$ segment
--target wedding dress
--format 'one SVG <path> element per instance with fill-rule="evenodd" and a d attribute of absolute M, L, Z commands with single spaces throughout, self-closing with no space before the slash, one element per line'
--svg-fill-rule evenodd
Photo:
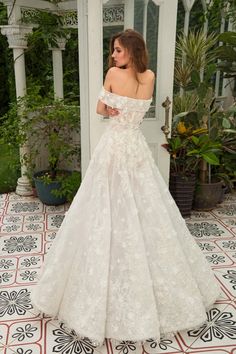
<path fill-rule="evenodd" d="M 102 102 L 119 110 L 120 114 L 109 121 L 108 126 L 95 149 L 84 179 L 66 215 L 48 254 L 41 278 L 32 295 L 33 304 L 43 312 L 59 319 L 81 336 L 101 344 L 106 337 L 118 340 L 142 341 L 152 338 L 159 339 L 160 335 L 198 326 L 206 320 L 206 308 L 213 304 L 219 294 L 219 288 L 205 259 L 190 233 L 154 161 L 146 141 L 139 127 L 147 110 L 150 106 L 152 100 L 135 99 L 111 93 L 102 88 L 99 98 Z"/>

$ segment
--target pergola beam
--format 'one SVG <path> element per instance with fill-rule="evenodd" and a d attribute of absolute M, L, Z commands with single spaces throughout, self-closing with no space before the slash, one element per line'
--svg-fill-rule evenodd
<path fill-rule="evenodd" d="M 53 10 L 57 10 L 58 8 L 56 5 L 48 1 L 42 0 L 36 0 L 38 1 L 32 0 L 15 0 L 17 1 L 11 0 L 2 0 L 3 4 L 7 6 L 17 6 L 30 8 L 39 9 L 44 9 L 44 10 L 48 9 Z"/>
<path fill-rule="evenodd" d="M 68 11 L 69 10 L 76 10 L 77 8 L 77 0 L 69 0 L 67 1 L 59 2 L 57 5 L 60 9 Z"/>

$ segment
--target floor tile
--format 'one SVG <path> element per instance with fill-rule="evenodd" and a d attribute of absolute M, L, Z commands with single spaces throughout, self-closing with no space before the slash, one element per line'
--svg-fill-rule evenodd
<path fill-rule="evenodd" d="M 205 239 L 212 240 L 220 238 L 233 238 L 234 236 L 227 228 L 222 225 L 219 221 L 215 220 L 199 221 L 194 220 L 192 221 L 187 222 L 187 225 L 192 235 L 198 240 Z"/>
<path fill-rule="evenodd" d="M 190 221 L 191 220 L 204 220 L 213 219 L 214 221 L 215 217 L 211 212 L 199 211 L 193 210 L 191 213 Z"/>
<path fill-rule="evenodd" d="M 35 201 L 10 201 L 8 205 L 6 210 L 7 214 L 23 214 L 23 215 L 27 213 L 41 213 L 43 210 L 43 204 L 37 200 L 33 200 Z"/>
<path fill-rule="evenodd" d="M 236 217 L 236 203 L 230 203 L 228 204 L 224 204 L 217 208 L 212 211 L 213 215 L 215 215 L 217 217 Z"/>
<path fill-rule="evenodd" d="M 4 286 L 9 286 L 15 283 L 16 272 L 15 270 L 13 271 L 0 271 L 0 284 L 1 290 L 2 288 L 3 290 Z"/>
<path fill-rule="evenodd" d="M 34 313 L 33 308 L 30 297 L 31 290 L 32 290 L 30 286 L 15 286 L 13 287 L 5 288 L 1 288 L 0 293 L 0 321 L 1 323 L 9 321 L 17 321 L 23 319 L 35 318 L 38 314 Z"/>
<path fill-rule="evenodd" d="M 172 337 L 168 338 L 161 338 L 159 343 L 156 343 L 158 342 L 152 340 L 146 341 L 143 345 L 144 351 L 147 353 L 153 354 L 160 353 L 179 353 L 182 351 L 180 346 L 179 345 L 179 344 L 175 337 Z"/>
<path fill-rule="evenodd" d="M 13 224 L 17 223 L 16 224 L 24 222 L 23 221 L 23 215 L 5 215 L 3 218 L 2 222 L 4 223 L 2 224 L 12 224 L 15 223 Z"/>
<path fill-rule="evenodd" d="M 222 249 L 218 247 L 217 243 L 216 241 L 212 241 L 196 240 L 196 241 L 200 248 L 204 253 L 213 252 L 213 251 L 216 252 L 222 251 Z"/>
<path fill-rule="evenodd" d="M 49 232 L 45 232 L 45 241 L 47 242 L 51 242 L 55 239 L 57 232 L 55 231 L 47 231 Z"/>
<path fill-rule="evenodd" d="M 19 257 L 19 268 L 22 269 L 28 269 L 41 267 L 43 263 L 43 256 L 39 254 L 34 254 L 32 253 L 28 256 L 23 256 Z"/>
<path fill-rule="evenodd" d="M 236 238 L 234 239 L 227 240 L 229 239 L 223 240 L 217 240 L 215 241 L 216 245 L 220 247 L 220 249 L 226 252 L 227 251 L 236 251 Z"/>
<path fill-rule="evenodd" d="M 39 232 L 44 231 L 44 224 L 42 223 L 37 223 L 39 222 L 35 223 L 31 222 L 32 223 L 24 223 L 23 228 L 23 232 Z"/>
<path fill-rule="evenodd" d="M 1 272 L 3 270 L 9 270 L 16 269 L 17 267 L 18 261 L 18 257 L 10 256 L 2 256 L 4 257 L 0 257 L 0 268 Z"/>
<path fill-rule="evenodd" d="M 45 353 L 55 353 L 53 352 L 61 353 L 79 353 L 83 354 L 87 353 L 96 354 L 97 351 L 106 352 L 106 344 L 104 344 L 104 348 L 97 348 L 89 341 L 85 339 L 83 340 L 79 339 L 74 332 L 70 332 L 62 325 L 57 326 L 57 323 L 49 320 L 45 322 Z"/>
<path fill-rule="evenodd" d="M 22 231 L 22 224 L 11 223 L 11 224 L 9 223 L 7 224 L 1 226 L 3 227 L 0 227 L 0 231 L 1 235 L 6 234 L 11 234 L 18 233 Z"/>
<path fill-rule="evenodd" d="M 220 219 L 221 223 L 228 227 L 232 228 L 236 226 L 236 218 L 234 217 L 230 217 L 232 218 L 222 218 Z"/>
<path fill-rule="evenodd" d="M 220 271 L 222 272 L 217 273 L 216 276 L 221 284 L 229 295 L 230 295 L 232 299 L 236 298 L 236 267 L 233 267 L 229 268 L 225 268 Z"/>
<path fill-rule="evenodd" d="M 236 340 L 236 311 L 235 307 L 230 303 L 225 309 L 214 309 L 210 312 L 210 316 L 209 320 L 211 320 L 210 325 L 205 329 L 203 329 L 198 337 L 191 346 L 191 349 L 208 349 L 223 348 L 221 349 L 231 348 L 235 346 Z"/>
<path fill-rule="evenodd" d="M 64 212 L 66 209 L 66 203 L 65 205 L 51 206 L 45 206 L 45 209 L 46 213 L 53 213 Z"/>
<path fill-rule="evenodd" d="M 35 343 L 26 345 L 28 344 L 13 345 L 11 346 L 7 349 L 5 354 L 46 354 L 48 353 L 44 352 L 40 344 Z"/>
<path fill-rule="evenodd" d="M 6 345 L 7 341 L 8 327 L 8 326 L 0 321 L 0 345 Z"/>
<path fill-rule="evenodd" d="M 16 255 L 29 254 L 33 252 L 38 252 L 36 253 L 42 252 L 43 246 L 43 235 L 40 233 L 33 233 L 27 234 L 23 233 L 25 234 L 19 234 L 7 236 L 2 236 L 0 239 L 0 252 L 1 252 L 3 256 L 12 255 L 12 254 Z"/>
<path fill-rule="evenodd" d="M 47 220 L 46 224 L 47 226 L 47 230 L 58 230 L 64 218 L 64 214 L 48 214 L 47 216 Z"/>
<path fill-rule="evenodd" d="M 234 264 L 234 261 L 224 253 L 222 252 L 219 252 L 215 253 L 206 253 L 205 256 L 210 265 L 213 265 L 219 267 L 226 266 L 230 266 Z"/>
<path fill-rule="evenodd" d="M 217 319 L 220 321 L 220 317 L 224 318 L 225 312 L 229 305 L 230 304 L 218 303 L 213 305 L 211 309 L 207 313 L 207 321 L 197 328 L 192 330 L 182 331 L 177 334 L 177 338 L 179 339 L 181 344 L 185 350 L 190 349 L 209 348 L 214 338 L 214 327 L 212 327 L 212 322 Z M 194 344 L 198 339 L 198 346 L 194 346 Z M 235 310 L 232 316 L 236 315 Z"/>

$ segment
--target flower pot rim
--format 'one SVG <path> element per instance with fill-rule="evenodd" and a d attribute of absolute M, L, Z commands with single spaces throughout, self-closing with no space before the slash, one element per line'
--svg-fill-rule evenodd
<path fill-rule="evenodd" d="M 198 181 L 198 183 L 196 184 L 203 186 L 216 185 L 223 184 L 223 181 L 221 180 L 219 180 L 215 182 L 205 183 Z"/>
<path fill-rule="evenodd" d="M 46 170 L 42 170 L 38 171 L 33 174 L 33 179 L 36 180 L 40 180 L 40 177 L 44 176 L 44 174 L 50 172 L 50 170 L 48 169 Z M 74 171 L 68 170 L 60 169 L 55 172 L 59 173 L 57 172 L 63 172 L 67 175 L 69 175 Z M 53 182 L 57 182 L 57 179 L 54 179 Z"/>

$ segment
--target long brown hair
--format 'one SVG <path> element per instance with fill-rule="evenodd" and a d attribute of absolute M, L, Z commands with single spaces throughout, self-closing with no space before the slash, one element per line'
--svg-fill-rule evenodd
<path fill-rule="evenodd" d="M 122 46 L 128 51 L 132 63 L 134 68 L 137 73 L 142 73 L 147 70 L 148 60 L 148 54 L 145 42 L 141 34 L 133 29 L 126 29 L 125 31 L 117 33 L 111 38 L 109 50 L 109 68 L 115 66 L 113 58 L 112 59 L 112 54 L 114 50 L 114 43 L 116 38 Z"/>

